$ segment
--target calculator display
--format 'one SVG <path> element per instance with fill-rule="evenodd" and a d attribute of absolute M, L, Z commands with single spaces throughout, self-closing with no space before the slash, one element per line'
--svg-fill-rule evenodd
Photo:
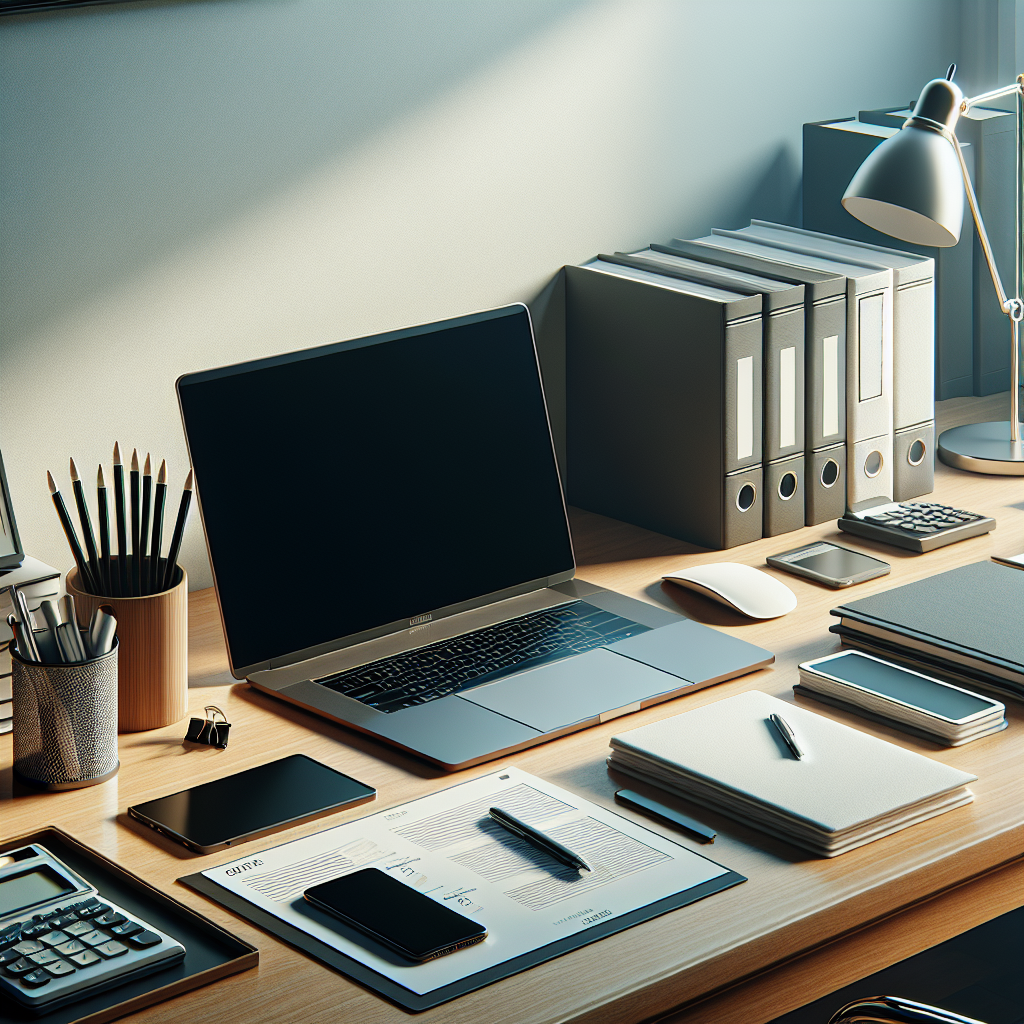
<path fill-rule="evenodd" d="M 76 891 L 54 871 L 45 868 L 10 877 L 0 881 L 0 918 L 15 911 L 42 903 Z"/>

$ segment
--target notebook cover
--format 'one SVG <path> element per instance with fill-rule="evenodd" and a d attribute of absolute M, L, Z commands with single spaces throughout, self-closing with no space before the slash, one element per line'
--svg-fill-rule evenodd
<path fill-rule="evenodd" d="M 780 817 L 798 822 L 814 833 L 838 833 L 857 828 L 904 808 L 909 818 L 916 804 L 973 782 L 977 777 L 758 691 L 749 691 L 611 738 L 612 746 L 678 770 L 682 789 L 689 774 L 716 786 L 731 804 L 745 800 L 762 805 Z M 773 712 L 782 716 L 793 729 L 806 756 L 799 760 L 793 757 L 768 719 Z"/>
<path fill-rule="evenodd" d="M 831 614 L 871 624 L 1012 670 L 1024 672 L 1024 574 L 987 560 L 960 567 L 840 606 Z"/>

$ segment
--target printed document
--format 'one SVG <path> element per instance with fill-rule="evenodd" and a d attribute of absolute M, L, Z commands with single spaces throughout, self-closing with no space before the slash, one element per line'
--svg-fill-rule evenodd
<path fill-rule="evenodd" d="M 417 994 L 422 995 L 557 940 L 728 873 L 727 869 L 645 828 L 518 769 L 508 768 L 428 796 L 202 872 L 206 878 Z M 479 944 L 422 964 L 412 964 L 346 927 L 342 922 L 308 904 L 301 894 L 310 887 L 364 867 L 376 867 L 488 928 L 488 937 Z M 491 805 L 502 808 L 579 854 L 594 868 L 591 872 L 569 868 L 498 825 L 487 815 Z"/>

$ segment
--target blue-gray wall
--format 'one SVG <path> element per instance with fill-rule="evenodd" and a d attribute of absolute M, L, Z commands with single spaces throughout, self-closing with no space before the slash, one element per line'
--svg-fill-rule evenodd
<path fill-rule="evenodd" d="M 173 495 L 188 469 L 172 384 L 182 372 L 461 313 L 541 294 L 559 267 L 607 251 L 743 223 L 751 216 L 793 220 L 798 216 L 801 124 L 906 101 L 961 55 L 965 20 L 984 43 L 991 7 L 1012 15 L 1019 2 L 972 0 L 464 0 L 182 0 L 101 6 L 0 19 L 0 439 L 21 531 L 31 553 L 64 568 L 70 559 L 46 491 L 47 468 L 68 488 L 67 457 L 73 455 L 89 480 L 116 440 L 168 459 Z M 198 517 L 192 518 L 183 555 L 194 588 L 211 583 Z M 280 536 L 268 530 L 268 564 L 280 567 Z"/>

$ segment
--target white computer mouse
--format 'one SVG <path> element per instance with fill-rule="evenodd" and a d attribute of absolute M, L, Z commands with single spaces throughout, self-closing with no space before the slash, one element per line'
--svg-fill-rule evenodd
<path fill-rule="evenodd" d="M 793 610 L 797 604 L 797 597 L 789 587 L 763 571 L 743 564 L 728 562 L 720 562 L 697 566 L 666 574 L 663 579 L 684 586 L 730 607 L 751 618 L 764 619 L 779 617 Z"/>

